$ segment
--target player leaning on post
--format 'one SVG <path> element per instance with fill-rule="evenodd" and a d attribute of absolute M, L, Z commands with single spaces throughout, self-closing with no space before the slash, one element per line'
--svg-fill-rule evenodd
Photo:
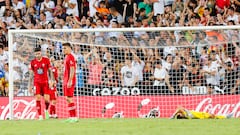
<path fill-rule="evenodd" d="M 74 55 L 72 53 L 72 48 L 70 43 L 64 43 L 63 46 L 63 52 L 65 56 L 64 61 L 64 75 L 63 86 L 64 96 L 66 96 L 66 98 L 68 105 L 68 109 L 70 117 L 67 121 L 68 122 L 78 122 L 78 120 L 76 116 L 76 107 L 73 101 L 74 91 L 76 83 L 76 61 Z"/>
<path fill-rule="evenodd" d="M 45 119 L 49 119 L 49 115 L 48 111 L 49 105 L 49 89 L 53 83 L 55 81 L 51 70 L 51 66 L 49 58 L 45 57 L 43 57 L 41 52 L 41 48 L 37 47 L 34 49 L 34 53 L 35 57 L 31 62 L 29 66 L 29 70 L 30 76 L 29 78 L 28 89 L 30 93 L 35 95 L 36 101 L 36 106 L 39 117 L 39 121 L 40 120 L 44 119 L 41 113 L 41 96 L 44 96 L 45 104 Z M 49 78 L 50 75 L 50 80 Z M 34 93 L 33 91 L 34 89 Z"/>

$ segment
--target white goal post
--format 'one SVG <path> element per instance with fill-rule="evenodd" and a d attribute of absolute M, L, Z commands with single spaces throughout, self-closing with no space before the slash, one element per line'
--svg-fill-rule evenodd
<path fill-rule="evenodd" d="M 180 104 L 184 105 L 190 109 L 194 109 L 198 111 L 211 111 L 213 113 L 225 114 L 235 110 L 235 117 L 240 117 L 240 111 L 239 107 L 240 101 L 239 95 L 232 95 L 223 92 L 224 87 L 222 88 L 215 88 L 215 85 L 210 87 L 215 90 L 208 96 L 208 90 L 209 85 L 199 86 L 190 86 L 187 82 L 182 85 L 183 90 L 181 94 L 170 94 L 161 94 L 157 93 L 143 94 L 142 93 L 138 94 L 141 90 L 136 90 L 135 87 L 126 87 L 126 89 L 121 88 L 117 89 L 117 87 L 113 89 L 107 88 L 94 88 L 93 94 L 84 96 L 81 95 L 77 100 L 78 104 L 78 116 L 87 118 L 96 117 L 111 117 L 120 116 L 122 113 L 127 115 L 127 117 L 139 117 L 134 113 L 130 111 L 136 110 L 143 114 L 147 114 L 149 110 L 160 109 L 158 116 L 163 117 L 169 116 L 169 112 L 173 112 L 173 109 Z M 24 37 L 38 39 L 43 39 L 47 41 L 57 41 L 62 43 L 67 42 L 81 46 L 83 44 L 77 41 L 71 40 L 71 38 L 66 39 L 60 38 L 47 37 L 53 33 L 62 33 L 71 35 L 71 33 L 91 33 L 102 32 L 106 33 L 115 32 L 140 32 L 171 32 L 175 34 L 174 32 L 189 31 L 193 32 L 200 31 L 223 31 L 228 35 L 230 30 L 236 30 L 240 35 L 240 25 L 235 25 L 233 26 L 205 26 L 183 27 L 160 27 L 138 28 L 107 28 L 101 29 L 97 28 L 93 29 L 48 29 L 40 30 L 36 29 L 28 30 L 9 30 L 8 33 L 9 61 L 8 60 L 9 68 L 9 119 L 15 119 L 14 108 L 14 98 L 15 100 L 14 91 L 14 76 L 13 72 L 14 68 L 14 53 L 17 53 L 13 45 L 16 38 L 23 36 Z M 154 48 L 161 48 L 163 51 L 165 46 L 148 46 L 150 45 L 136 47 L 132 46 L 123 46 L 119 46 L 127 49 L 131 54 L 132 58 L 137 54 L 135 48 L 153 48 L 152 54 L 154 54 Z M 95 42 L 83 43 L 94 52 L 95 50 L 91 48 L 98 47 L 98 51 L 102 51 L 100 47 L 110 49 L 117 46 L 109 44 L 102 44 Z M 89 104 L 93 104 L 96 102 L 101 102 L 101 105 L 106 104 L 104 107 L 97 110 L 103 114 L 101 116 L 92 112 L 86 112 L 88 111 L 93 111 L 93 107 L 98 107 L 98 105 L 87 105 L 80 102 L 84 102 L 88 100 L 95 100 L 88 103 Z M 179 44 L 175 44 L 167 47 L 188 48 L 198 47 L 191 44 L 184 46 Z M 204 102 L 214 105 L 221 104 L 220 106 L 223 110 L 207 107 L 207 105 L 203 106 Z M 207 53 L 211 53 L 210 45 L 203 44 L 199 45 L 200 49 L 207 45 Z M 141 105 L 141 101 L 149 101 L 145 103 L 151 107 L 143 111 L 145 104 Z M 225 104 L 231 104 L 231 109 L 227 110 L 224 108 Z M 136 38 L 140 44 L 146 39 Z M 153 84 L 157 83 L 161 87 L 161 82 L 156 79 Z M 127 39 L 129 40 L 135 36 L 133 35 L 128 35 Z M 146 85 L 142 84 L 138 86 L 144 89 Z M 168 53 L 162 54 L 165 59 L 168 55 Z M 165 99 L 170 101 L 167 104 L 163 103 Z M 111 55 L 122 55 L 119 53 L 115 52 Z M 101 96 L 105 96 L 107 96 L 105 102 Z M 85 107 L 90 107 L 84 112 L 82 112 Z M 152 38 L 148 35 L 147 42 Z M 118 69 L 119 73 L 125 71 Z M 202 66 L 199 70 L 199 72 L 203 70 Z M 152 64 L 159 64 L 159 62 L 155 62 Z M 118 79 L 118 81 L 121 81 L 120 75 Z M 164 65 L 161 61 L 159 65 Z M 165 79 L 171 75 L 166 75 Z M 165 82 L 167 86 L 169 80 Z M 115 95 L 111 93 L 121 93 Z M 128 94 L 125 99 L 124 94 Z M 129 100 L 121 104 L 126 99 Z M 112 103 L 110 107 L 107 103 Z M 111 114 L 106 114 L 109 110 Z M 124 61 L 126 58 L 120 58 Z M 188 66 L 184 65 L 186 69 L 186 71 Z M 169 74 L 169 68 L 166 72 Z M 137 105 L 139 101 L 141 106 Z M 171 106 L 170 109 L 165 106 Z M 61 115 L 64 117 L 67 115 L 63 114 Z M 236 80 L 239 81 L 238 75 Z M 151 75 L 156 77 L 154 73 Z M 162 75 L 166 73 L 158 73 Z M 111 110 L 112 108 L 116 108 L 115 110 Z M 187 36 L 187 33 L 182 35 Z M 167 90 L 170 90 L 169 85 Z M 21 100 L 21 97 L 16 98 Z M 129 105 L 124 104 L 129 102 Z M 240 42 L 238 36 L 238 43 Z M 173 39 L 174 41 L 180 39 Z M 98 94 L 94 94 L 95 91 Z M 112 114 L 112 113 L 116 112 L 116 114 Z M 185 38 L 188 40 L 188 37 Z M 160 87 L 156 88 L 161 89 Z M 171 62 L 170 66 L 172 66 Z M 188 82 L 192 80 L 188 80 Z"/>

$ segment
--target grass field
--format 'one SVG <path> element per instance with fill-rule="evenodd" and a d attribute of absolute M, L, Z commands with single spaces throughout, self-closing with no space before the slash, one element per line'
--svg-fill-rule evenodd
<path fill-rule="evenodd" d="M 158 119 L 80 119 L 78 123 L 65 123 L 64 120 L 45 120 L 41 121 L 35 120 L 30 120 L 8 121 L 0 121 L 0 135 L 240 135 L 240 119 L 208 120 L 180 120 Z"/>

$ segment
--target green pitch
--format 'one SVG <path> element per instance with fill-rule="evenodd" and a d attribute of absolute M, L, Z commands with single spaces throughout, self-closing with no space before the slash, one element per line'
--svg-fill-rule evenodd
<path fill-rule="evenodd" d="M 211 120 L 180 120 L 158 119 L 80 119 L 78 123 L 65 123 L 64 120 L 45 120 L 41 121 L 35 120 L 30 120 L 8 121 L 0 121 L 0 134 L 3 135 L 240 135 L 240 118 L 237 119 Z"/>

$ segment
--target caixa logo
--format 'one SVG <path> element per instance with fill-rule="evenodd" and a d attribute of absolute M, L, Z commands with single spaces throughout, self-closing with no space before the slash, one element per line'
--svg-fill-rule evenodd
<path fill-rule="evenodd" d="M 124 88 L 118 87 L 113 87 L 111 88 L 105 88 L 99 89 L 101 88 L 96 88 L 93 90 L 93 94 L 94 96 L 99 95 L 105 96 L 114 95 L 140 95 L 140 91 L 139 88 L 135 87 L 131 88 L 122 87 Z"/>

